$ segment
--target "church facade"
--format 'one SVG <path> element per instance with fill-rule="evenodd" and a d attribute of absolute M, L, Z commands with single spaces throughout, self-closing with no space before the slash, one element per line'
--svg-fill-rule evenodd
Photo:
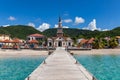
<path fill-rule="evenodd" d="M 48 38 L 47 41 L 48 42 L 47 45 L 49 47 L 72 47 L 73 43 L 72 39 L 69 37 L 65 37 L 63 34 L 62 22 L 60 17 L 59 16 L 59 21 L 57 30 L 56 37 Z"/>

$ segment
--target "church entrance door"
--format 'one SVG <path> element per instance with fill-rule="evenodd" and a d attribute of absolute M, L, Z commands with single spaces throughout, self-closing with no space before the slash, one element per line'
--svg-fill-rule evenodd
<path fill-rule="evenodd" d="M 49 47 L 53 46 L 52 45 L 51 41 L 50 43 L 49 41 Z"/>
<path fill-rule="evenodd" d="M 62 41 L 59 41 L 58 43 L 58 47 L 62 47 Z"/>

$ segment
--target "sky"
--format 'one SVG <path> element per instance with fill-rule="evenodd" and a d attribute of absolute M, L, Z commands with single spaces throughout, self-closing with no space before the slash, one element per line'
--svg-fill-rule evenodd
<path fill-rule="evenodd" d="M 120 8 L 119 3 L 120 5 L 120 0 L 0 0 L 0 26 L 6 27 L 10 25 L 28 25 L 33 27 L 41 31 L 43 31 L 50 28 L 54 28 L 58 27 L 58 21 L 59 15 L 62 19 L 62 24 L 64 28 L 71 28 L 86 29 L 94 31 L 94 30 L 98 30 L 103 31 L 110 30 L 116 27 L 120 26 Z"/>

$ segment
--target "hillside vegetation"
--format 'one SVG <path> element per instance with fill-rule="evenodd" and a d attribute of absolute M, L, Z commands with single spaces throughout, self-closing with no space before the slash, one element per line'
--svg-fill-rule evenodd
<path fill-rule="evenodd" d="M 34 28 L 29 26 L 19 25 L 13 25 L 15 26 L 4 27 L 0 27 L 0 34 L 10 34 L 12 38 L 15 37 L 23 39 L 26 39 L 26 35 L 27 36 L 31 34 L 38 33 L 45 35 L 47 37 L 51 37 L 56 36 L 56 33 L 57 29 L 55 28 L 48 29 L 43 32 L 41 32 Z M 96 31 L 85 30 L 72 28 L 64 29 L 63 30 L 65 36 L 68 36 L 74 39 L 81 38 L 85 38 L 98 37 L 96 38 L 104 37 L 108 36 L 113 37 L 120 35 L 120 27 L 116 27 L 118 28 L 114 28 L 113 30 L 107 31 L 100 31 L 94 30 Z"/>
<path fill-rule="evenodd" d="M 63 30 L 65 36 L 68 36 L 72 38 L 89 38 L 94 37 L 95 38 L 96 37 L 97 38 L 110 36 L 111 37 L 119 36 L 120 34 L 120 27 L 116 27 L 118 28 L 114 28 L 113 30 L 106 31 L 102 31 L 94 30 L 96 31 L 85 30 L 72 28 L 64 29 Z M 51 37 L 56 35 L 56 33 L 57 29 L 53 28 L 52 29 L 48 29 L 43 32 L 43 34 L 47 36 L 47 37 Z"/>
<path fill-rule="evenodd" d="M 26 39 L 26 35 L 27 36 L 31 34 L 37 33 L 41 33 L 41 32 L 32 27 L 28 26 L 18 25 L 14 26 L 4 27 L 0 27 L 0 34 L 7 34 L 11 35 L 12 38 L 15 37 L 22 39 Z"/>

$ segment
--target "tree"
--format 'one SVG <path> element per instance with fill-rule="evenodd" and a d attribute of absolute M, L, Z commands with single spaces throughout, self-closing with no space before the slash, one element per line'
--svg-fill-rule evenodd
<path fill-rule="evenodd" d="M 75 37 L 72 38 L 74 45 L 72 46 L 76 46 L 77 44 L 77 38 Z"/>
<path fill-rule="evenodd" d="M 100 39 L 96 38 L 93 43 L 93 48 L 96 49 L 100 49 L 104 48 L 105 44 L 104 46 L 104 43 L 100 37 Z"/>
<path fill-rule="evenodd" d="M 110 48 L 114 48 L 118 46 L 118 42 L 117 42 L 116 38 L 112 38 L 109 42 L 109 46 Z"/>

